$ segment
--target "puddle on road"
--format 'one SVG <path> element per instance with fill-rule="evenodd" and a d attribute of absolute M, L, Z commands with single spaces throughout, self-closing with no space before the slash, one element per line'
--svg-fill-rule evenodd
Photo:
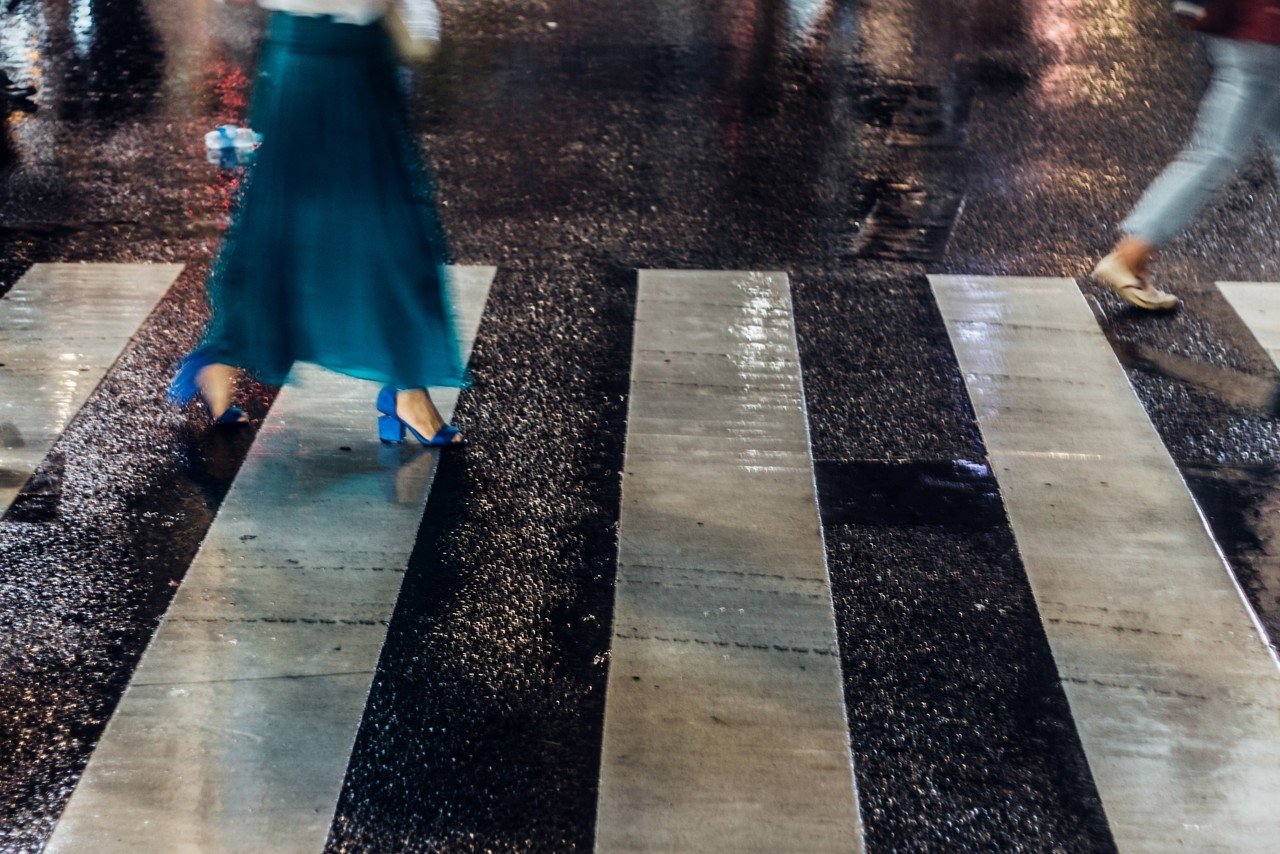
<path fill-rule="evenodd" d="M 876 527 L 935 526 L 976 532 L 1008 524 L 996 480 L 987 464 L 963 460 L 924 462 L 866 462 L 820 461 L 814 463 L 823 524 L 827 526 L 859 525 Z M 1215 538 L 1264 627 L 1271 645 L 1280 645 L 1280 465 L 1239 466 L 1183 464 L 1180 469 Z"/>
<path fill-rule="evenodd" d="M 1242 466 L 1186 464 L 1181 467 L 1187 484 L 1210 525 L 1213 534 L 1263 624 L 1272 645 L 1280 644 L 1280 465 Z"/>
<path fill-rule="evenodd" d="M 973 93 L 971 86 L 940 87 L 899 82 L 878 84 L 860 105 L 865 122 L 885 129 L 885 143 L 895 154 L 892 168 L 872 179 L 869 197 L 874 200 L 851 244 L 850 255 L 855 258 L 926 262 L 942 257 L 962 206 L 964 191 L 964 134 Z"/>
<path fill-rule="evenodd" d="M 1211 532 L 1264 627 L 1271 646 L 1280 645 L 1280 465 L 1240 465 L 1179 463 L 1179 470 L 1208 523 Z M 1117 357 L 1126 369 L 1137 370 L 1183 383 L 1232 407 L 1256 413 L 1264 417 L 1277 417 L 1280 387 L 1273 378 L 1259 376 L 1142 345 L 1112 341 Z"/>
<path fill-rule="evenodd" d="M 825 525 L 908 526 L 928 525 L 981 530 L 1007 523 L 995 478 L 987 464 L 962 460 L 930 462 L 867 462 L 817 461 L 815 468 L 822 518 Z"/>

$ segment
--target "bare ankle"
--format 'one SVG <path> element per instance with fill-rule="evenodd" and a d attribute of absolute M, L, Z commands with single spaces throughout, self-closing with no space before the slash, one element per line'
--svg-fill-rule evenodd
<path fill-rule="evenodd" d="M 1117 243 L 1114 251 L 1116 255 L 1127 268 L 1136 274 L 1144 274 L 1149 267 L 1156 248 L 1149 242 L 1141 238 L 1130 236 L 1126 236 Z"/>
<path fill-rule="evenodd" d="M 430 429 L 433 433 L 443 426 L 444 420 L 432 400 L 428 391 L 424 389 L 410 389 L 397 391 L 397 414 L 402 418 L 420 427 Z"/>

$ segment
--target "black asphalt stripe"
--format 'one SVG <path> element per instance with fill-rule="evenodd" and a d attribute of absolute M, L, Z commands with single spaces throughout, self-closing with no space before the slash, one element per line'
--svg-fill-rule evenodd
<path fill-rule="evenodd" d="M 593 833 L 617 552 L 617 533 L 634 303 L 635 271 L 631 269 L 499 271 L 472 358 L 475 383 L 461 396 L 455 418 L 471 442 L 464 451 L 445 453 L 435 479 L 416 549 L 394 614 L 329 840 L 329 851 L 476 850 L 589 851 Z"/>
<path fill-rule="evenodd" d="M 833 588 L 854 759 L 866 836 L 871 850 L 1022 850 L 1107 851 L 1114 847 L 999 494 L 943 323 L 919 268 L 867 263 L 853 276 L 797 276 L 795 304 L 829 565 Z"/>
<path fill-rule="evenodd" d="M 193 343 L 202 325 L 204 265 L 188 267 L 63 434 L 0 524 L 0 612 L 5 620 L 0 635 L 0 850 L 37 850 L 49 832 L 186 569 L 252 441 L 252 428 L 205 432 L 201 413 L 173 411 L 161 397 L 176 357 Z M 259 419 L 271 399 L 267 389 L 249 389 L 250 412 Z"/>
<path fill-rule="evenodd" d="M 1205 465 L 1191 463 L 1180 467 L 1187 484 L 1206 518 L 1211 530 L 1247 595 L 1273 647 L 1280 646 L 1280 562 L 1274 553 L 1278 532 L 1277 508 L 1280 504 L 1280 469 L 1274 464 L 1256 465 Z"/>

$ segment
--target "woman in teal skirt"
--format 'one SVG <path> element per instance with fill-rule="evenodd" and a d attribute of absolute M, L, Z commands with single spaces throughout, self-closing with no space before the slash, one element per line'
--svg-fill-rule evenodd
<path fill-rule="evenodd" d="M 258 0 L 271 10 L 252 100 L 251 125 L 264 137 L 208 285 L 213 320 L 202 344 L 183 361 L 170 393 L 180 403 L 200 395 L 217 423 L 237 422 L 246 418 L 231 402 L 236 369 L 244 369 L 269 384 L 283 384 L 295 360 L 308 362 L 384 385 L 377 399 L 383 441 L 401 441 L 407 431 L 426 446 L 459 443 L 458 431 L 444 422 L 426 390 L 430 386 L 462 386 L 464 374 L 445 282 L 445 243 L 436 215 L 432 188 L 409 129 L 396 75 L 396 57 L 385 21 L 387 0 Z"/>

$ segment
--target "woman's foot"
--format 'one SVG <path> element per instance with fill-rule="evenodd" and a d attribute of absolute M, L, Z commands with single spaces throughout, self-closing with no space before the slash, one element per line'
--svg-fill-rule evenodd
<path fill-rule="evenodd" d="M 174 406 L 184 407 L 194 398 L 199 397 L 216 424 L 246 423 L 248 419 L 241 410 L 230 403 L 234 392 L 235 367 L 210 362 L 200 348 L 185 357 L 178 366 L 177 372 L 168 389 L 167 397 Z"/>
<path fill-rule="evenodd" d="M 199 370 L 196 375 L 196 384 L 213 420 L 217 423 L 241 423 L 249 421 L 247 416 L 240 410 L 231 406 L 235 388 L 236 369 L 230 366 L 218 363 L 212 363 Z"/>
<path fill-rule="evenodd" d="M 1151 283 L 1146 275 L 1155 247 L 1139 238 L 1127 237 L 1119 242 L 1114 250 L 1097 264 L 1092 274 L 1095 279 L 1107 285 L 1130 304 L 1148 310 L 1170 310 L 1176 308 L 1180 301 L 1176 296 L 1160 290 Z"/>
<path fill-rule="evenodd" d="M 419 435 L 429 441 L 434 437 L 440 436 L 442 430 L 450 429 L 432 400 L 427 389 L 396 390 L 395 399 L 395 410 L 392 414 Z M 455 432 L 449 440 L 449 444 L 460 444 L 464 441 L 461 434 Z"/>

